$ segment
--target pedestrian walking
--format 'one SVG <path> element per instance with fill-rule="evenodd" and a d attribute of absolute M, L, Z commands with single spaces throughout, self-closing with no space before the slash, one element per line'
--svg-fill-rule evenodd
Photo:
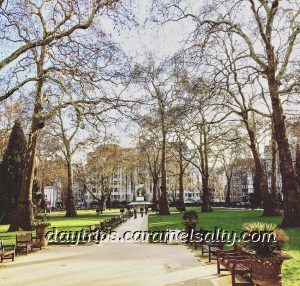
<path fill-rule="evenodd" d="M 133 208 L 134 218 L 135 220 L 137 217 L 137 211 L 135 207 Z"/>
<path fill-rule="evenodd" d="M 140 211 L 141 217 L 143 217 L 144 210 L 141 206 Z"/>

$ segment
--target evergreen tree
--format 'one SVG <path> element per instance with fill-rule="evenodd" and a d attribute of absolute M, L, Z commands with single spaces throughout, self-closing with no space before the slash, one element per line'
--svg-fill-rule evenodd
<path fill-rule="evenodd" d="M 20 121 L 16 121 L 12 129 L 9 140 L 7 148 L 3 156 L 3 160 L 1 164 L 0 173 L 0 214 L 1 224 L 9 224 L 11 217 L 13 211 L 17 204 L 19 194 L 21 189 L 22 177 L 22 173 L 24 165 L 25 152 L 26 148 L 26 141 Z"/>

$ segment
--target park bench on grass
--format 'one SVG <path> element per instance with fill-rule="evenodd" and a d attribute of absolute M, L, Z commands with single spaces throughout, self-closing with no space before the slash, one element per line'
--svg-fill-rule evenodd
<path fill-rule="evenodd" d="M 238 282 L 238 284 L 235 280 L 236 276 L 236 274 L 238 274 L 242 275 L 249 274 L 251 280 L 251 257 L 247 252 L 243 251 L 242 247 L 236 245 L 235 244 L 234 249 L 225 251 L 223 250 L 219 250 L 216 252 L 217 258 L 217 271 L 219 275 L 221 271 L 229 271 L 231 272 L 232 280 L 232 285 L 252 285 L 252 283 L 250 282 Z M 223 266 L 225 268 L 220 268 Z"/>
<path fill-rule="evenodd" d="M 234 257 L 230 258 L 226 266 L 227 270 L 230 271 L 232 278 L 232 286 L 241 285 L 250 285 L 252 286 L 254 284 L 251 282 L 236 282 L 236 275 L 238 274 L 242 276 L 246 274 L 249 274 L 250 278 L 250 281 L 252 281 L 251 276 L 251 258 L 249 257 L 245 257 L 237 256 L 239 257 Z"/>
<path fill-rule="evenodd" d="M 242 250 L 244 249 L 240 246 L 236 244 L 235 244 L 233 249 L 229 250 L 218 250 L 216 251 L 217 261 L 217 271 L 219 275 L 221 271 L 228 271 L 226 267 L 227 264 L 230 258 L 239 257 L 247 257 L 250 255 L 246 252 Z M 223 269 L 222 267 L 223 265 Z"/>
<path fill-rule="evenodd" d="M 2 263 L 4 259 L 12 259 L 10 260 L 14 261 L 15 255 L 15 245 L 4 245 L 4 243 L 1 239 L 0 241 L 0 260 Z"/>
<path fill-rule="evenodd" d="M 115 217 L 117 218 L 112 218 L 111 221 L 112 227 L 114 228 L 118 226 L 123 222 L 121 217 Z"/>
<path fill-rule="evenodd" d="M 205 243 L 204 238 L 204 236 L 207 231 L 207 230 L 201 228 L 201 229 L 194 234 L 194 248 L 196 251 L 199 245 L 202 249 L 202 247 Z M 200 242 L 200 238 L 202 238 L 201 240 Z"/>
<path fill-rule="evenodd" d="M 202 256 L 206 253 L 208 253 L 209 261 L 210 262 L 211 262 L 212 256 L 216 256 L 217 251 L 222 250 L 224 246 L 224 242 L 209 242 L 207 243 L 202 245 Z"/>
<path fill-rule="evenodd" d="M 24 251 L 25 251 L 27 256 L 29 251 L 33 251 L 34 248 L 40 249 L 41 251 L 42 247 L 42 244 L 40 240 L 32 237 L 32 233 L 25 233 L 27 234 L 22 234 L 16 235 L 16 256 L 19 252 Z"/>
<path fill-rule="evenodd" d="M 110 220 L 106 220 L 102 222 L 100 222 L 100 231 L 105 232 L 103 233 L 108 233 L 112 230 L 112 226 L 110 222 L 108 221 Z"/>
<path fill-rule="evenodd" d="M 113 229 L 120 225 L 123 221 L 124 220 L 120 217 L 116 217 L 118 218 L 113 218 L 105 220 L 101 222 L 100 223 L 100 227 L 99 229 L 101 232 L 108 233 Z"/>

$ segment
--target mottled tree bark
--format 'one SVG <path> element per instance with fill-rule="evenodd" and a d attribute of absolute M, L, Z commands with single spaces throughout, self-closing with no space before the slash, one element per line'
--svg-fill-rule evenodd
<path fill-rule="evenodd" d="M 76 217 L 77 215 L 75 203 L 74 199 L 73 186 L 73 169 L 71 156 L 70 158 L 69 156 L 67 165 L 68 171 L 68 184 L 67 189 L 66 208 L 66 217 Z"/>
<path fill-rule="evenodd" d="M 209 182 L 208 177 L 202 177 L 202 187 L 203 191 L 202 200 L 203 200 L 202 207 L 202 212 L 211 212 L 212 210 L 212 208 L 210 204 L 210 195 Z"/>
<path fill-rule="evenodd" d="M 184 211 L 186 210 L 184 202 L 184 175 L 185 171 L 183 154 L 184 150 L 183 149 L 183 145 L 181 141 L 179 143 L 179 148 L 178 152 L 179 158 L 179 195 L 179 199 L 176 203 L 176 208 L 180 211 Z M 176 201 L 176 197 L 175 195 L 175 199 Z"/>
<path fill-rule="evenodd" d="M 284 217 L 282 223 L 283 226 L 288 227 L 296 227 L 300 226 L 300 194 L 299 189 L 298 178 L 294 167 L 291 153 L 286 131 L 286 129 L 283 112 L 280 101 L 279 96 L 275 93 L 274 95 L 273 91 L 274 87 L 270 87 L 270 93 L 273 93 L 272 99 L 273 115 L 273 119 L 275 132 L 275 136 L 278 148 L 279 154 L 279 160 L 280 170 L 282 178 L 282 187 L 284 199 L 283 203 L 284 211 Z M 274 82 L 273 81 L 271 76 L 270 83 Z"/>
<path fill-rule="evenodd" d="M 267 177 L 262 165 L 258 150 L 257 149 L 257 145 L 254 131 L 249 127 L 248 122 L 248 118 L 245 114 L 244 118 L 250 141 L 250 146 L 254 161 L 255 169 L 255 177 L 258 188 L 257 192 L 259 192 L 256 196 L 257 199 L 262 200 L 263 208 L 264 209 L 263 216 L 272 216 L 277 215 L 277 212 L 276 203 L 271 195 L 268 190 L 268 186 Z"/>
<path fill-rule="evenodd" d="M 272 131 L 272 137 L 271 150 L 272 154 L 271 163 L 272 164 L 271 169 L 271 195 L 273 202 L 274 200 L 275 208 L 275 213 L 279 215 L 280 213 L 280 203 L 278 198 L 277 183 L 277 146 L 276 141 L 274 135 L 274 128 Z"/>
<path fill-rule="evenodd" d="M 231 185 L 232 175 L 232 171 L 231 173 L 226 175 L 227 183 L 226 198 L 225 200 L 227 204 L 229 204 L 231 200 Z"/>
<path fill-rule="evenodd" d="M 32 230 L 33 226 L 34 216 L 33 211 L 32 192 L 34 177 L 34 173 L 36 162 L 36 157 L 37 143 L 40 129 L 44 128 L 44 123 L 43 118 L 41 114 L 42 110 L 42 106 L 45 99 L 45 95 L 43 93 L 43 66 L 45 61 L 46 53 L 46 48 L 42 46 L 40 58 L 37 63 L 37 74 L 40 79 L 36 85 L 35 101 L 33 114 L 32 118 L 30 131 L 29 133 L 25 157 L 25 162 L 23 171 L 22 182 L 22 186 L 16 209 L 12 218 L 12 221 L 8 231 L 16 231 L 20 229 L 25 230 Z"/>
<path fill-rule="evenodd" d="M 160 190 L 161 190 L 160 194 L 159 203 L 159 214 L 164 215 L 168 215 L 170 214 L 168 201 L 167 192 L 167 181 L 166 160 L 166 144 L 165 115 L 164 104 L 159 98 L 160 110 L 161 129 L 162 133 L 162 150 L 161 155 L 162 153 L 161 162 L 161 185 Z"/>
<path fill-rule="evenodd" d="M 211 212 L 212 208 L 210 204 L 210 200 L 209 179 L 209 175 L 208 154 L 208 147 L 207 140 L 206 127 L 204 123 L 205 122 L 203 122 L 200 127 L 201 132 L 200 133 L 200 145 L 198 149 L 200 156 L 201 175 L 202 181 L 202 208 L 202 212 Z"/>
<path fill-rule="evenodd" d="M 288 140 L 284 113 L 278 91 L 279 89 L 279 84 L 276 78 L 276 61 L 273 48 L 269 41 L 266 46 L 267 56 L 268 62 L 267 75 L 269 91 L 271 99 L 273 112 L 272 117 L 274 128 L 274 132 L 278 148 L 279 156 L 280 170 L 282 178 L 282 184 L 284 199 L 283 205 L 284 207 L 284 215 L 282 225 L 286 227 L 296 227 L 300 226 L 300 192 L 297 175 L 293 163 L 290 147 Z"/>
<path fill-rule="evenodd" d="M 105 191 L 101 191 L 100 206 L 100 207 L 102 210 L 102 211 L 106 210 L 107 202 L 107 193 L 106 195 Z"/>
<path fill-rule="evenodd" d="M 159 179 L 157 177 L 153 177 L 153 187 L 152 185 L 153 199 L 152 198 L 153 207 L 154 209 L 158 209 L 158 193 L 157 195 L 158 181 Z"/>
<path fill-rule="evenodd" d="M 180 211 L 184 211 L 186 210 L 184 202 L 184 181 L 183 183 L 184 177 L 184 173 L 181 162 L 180 164 L 179 179 L 179 199 L 176 203 L 176 208 Z M 175 201 L 176 199 L 176 194 L 175 196 Z"/>
<path fill-rule="evenodd" d="M 267 63 L 264 67 L 264 73 L 267 75 L 268 87 L 272 105 L 272 121 L 274 128 L 274 133 L 278 148 L 280 170 L 282 178 L 282 186 L 284 198 L 284 215 L 282 225 L 286 227 L 296 227 L 300 226 L 300 188 L 297 174 L 294 166 L 290 147 L 287 134 L 284 111 L 283 110 L 279 92 L 280 82 L 286 72 L 286 68 L 289 62 L 290 56 L 296 41 L 299 30 L 298 27 L 289 38 L 288 47 L 285 53 L 284 62 L 278 73 L 278 58 L 275 52 L 272 42 L 273 38 L 272 35 L 275 15 L 278 11 L 278 7 L 280 3 L 278 0 L 274 0 L 269 8 L 269 12 L 267 14 L 267 18 L 265 30 L 260 29 L 260 33 L 265 44 Z"/>

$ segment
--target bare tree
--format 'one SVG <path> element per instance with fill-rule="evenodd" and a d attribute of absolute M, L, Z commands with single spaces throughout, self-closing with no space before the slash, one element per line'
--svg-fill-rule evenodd
<path fill-rule="evenodd" d="M 43 75 L 34 74 L 32 71 L 32 65 L 28 60 L 28 56 L 34 50 L 44 47 L 52 47 L 62 42 L 70 40 L 77 32 L 87 30 L 99 14 L 103 15 L 107 9 L 114 9 L 120 0 L 112 0 L 102 1 L 94 0 L 84 1 L 80 0 L 72 1 L 60 0 L 55 2 L 42 0 L 37 3 L 31 1 L 20 0 L 16 1 L 7 1 L 4 6 L 4 0 L 0 4 L 0 8 L 3 4 L 4 8 L 0 10 L 0 22 L 4 23 L 0 27 L 0 38 L 3 45 L 7 44 L 12 45 L 13 51 L 0 60 L 0 71 L 4 71 L 6 75 L 2 80 L 6 87 L 4 90 L 0 90 L 0 102 L 8 98 L 31 82 L 37 82 Z"/>
<path fill-rule="evenodd" d="M 150 176 L 152 180 L 152 189 L 153 199 L 152 201 L 154 209 L 158 209 L 158 205 L 160 194 L 158 186 L 159 186 L 159 183 L 161 171 L 161 150 L 160 141 L 159 137 L 155 131 L 156 129 L 151 126 L 147 127 L 143 125 L 141 133 L 138 138 L 138 148 L 141 152 L 145 159 L 148 171 Z"/>
<path fill-rule="evenodd" d="M 99 198 L 97 199 L 100 203 L 100 207 L 104 210 L 106 209 L 106 205 L 112 191 L 113 185 L 113 180 L 114 176 L 119 172 L 122 165 L 122 150 L 119 145 L 113 144 L 107 144 L 98 146 L 95 151 L 89 155 L 85 173 L 78 177 L 86 186 L 86 190 L 93 194 L 93 198 Z"/>
<path fill-rule="evenodd" d="M 203 36 L 200 46 L 212 48 L 212 35 L 232 35 L 236 41 L 235 48 L 240 51 L 239 57 L 234 61 L 243 67 L 255 72 L 263 81 L 268 90 L 268 97 L 272 107 L 272 120 L 274 124 L 274 132 L 277 144 L 280 161 L 280 167 L 284 197 L 284 216 L 282 224 L 286 226 L 300 226 L 300 212 L 299 208 L 300 196 L 298 180 L 293 161 L 290 146 L 288 139 L 285 118 L 285 114 L 282 103 L 285 96 L 293 93 L 298 86 L 296 77 L 291 76 L 297 67 L 296 62 L 296 55 L 299 43 L 300 31 L 298 23 L 300 15 L 298 1 L 290 1 L 284 2 L 277 0 L 271 1 L 255 0 L 241 1 L 237 3 L 230 1 L 211 1 L 201 9 L 199 13 L 190 10 L 184 1 L 171 0 L 167 3 L 163 3 L 163 7 L 170 7 L 165 15 L 175 20 L 191 18 L 196 26 L 194 35 L 199 41 L 199 35 Z M 237 11 L 249 11 L 248 16 L 242 15 Z"/>
<path fill-rule="evenodd" d="M 149 100 L 146 107 L 152 111 L 149 111 L 155 115 L 146 117 L 145 116 L 144 120 L 148 119 L 150 125 L 158 127 L 160 136 L 161 146 L 161 181 L 159 204 L 159 213 L 162 215 L 170 215 L 167 193 L 167 169 L 166 165 L 167 147 L 167 140 L 168 132 L 170 128 L 169 111 L 172 110 L 172 104 L 173 100 L 172 96 L 173 92 L 173 88 L 171 79 L 173 75 L 167 72 L 170 71 L 170 62 L 166 60 L 159 64 L 154 63 L 152 56 L 145 66 L 135 66 L 134 76 L 136 80 L 144 89 Z"/>
<path fill-rule="evenodd" d="M 76 216 L 76 208 L 74 199 L 73 180 L 74 182 L 73 167 L 73 157 L 80 147 L 85 144 L 85 139 L 78 140 L 78 134 L 82 125 L 82 119 L 80 114 L 74 115 L 68 108 L 63 110 L 59 110 L 57 116 L 53 118 L 52 122 L 52 126 L 53 130 L 51 133 L 52 136 L 56 138 L 58 142 L 62 145 L 62 152 L 66 161 L 68 178 L 67 189 L 66 204 L 66 217 L 72 217 Z"/>
<path fill-rule="evenodd" d="M 226 196 L 225 200 L 228 205 L 231 201 L 232 195 L 231 185 L 232 187 L 232 180 L 234 168 L 237 168 L 238 166 L 239 159 L 246 156 L 247 159 L 249 151 L 248 147 L 240 134 L 240 130 L 242 127 L 240 124 L 232 123 L 227 127 L 228 131 L 224 137 L 220 139 L 219 144 L 215 147 L 217 147 L 217 152 L 216 157 L 217 155 L 221 164 L 221 169 L 224 173 L 227 181 L 226 186 Z"/>
<path fill-rule="evenodd" d="M 62 15 L 62 22 L 58 21 L 59 17 L 55 17 L 57 10 L 56 5 L 45 8 L 41 6 L 32 8 L 40 22 L 38 33 L 43 39 L 47 39 L 50 33 L 55 35 L 59 31 L 69 31 L 66 37 L 56 37 L 55 43 L 46 41 L 47 45 L 35 45 L 35 49 L 31 49 L 27 56 L 27 60 L 33 62 L 36 68 L 36 79 L 31 127 L 29 134 L 25 166 L 21 193 L 14 220 L 9 230 L 31 229 L 33 220 L 32 203 L 32 187 L 34 174 L 37 145 L 40 131 L 51 117 L 64 108 L 72 106 L 83 114 L 93 114 L 97 116 L 99 109 L 103 110 L 103 104 L 114 101 L 107 95 L 99 96 L 92 91 L 101 90 L 103 82 L 110 82 L 115 71 L 111 69 L 115 59 L 121 59 L 119 51 L 105 35 L 96 25 L 92 26 L 97 13 L 103 10 L 111 8 L 116 1 L 84 3 L 80 11 L 67 0 L 68 5 Z M 75 18 L 79 24 L 74 26 L 69 24 L 69 13 Z M 80 33 L 79 30 L 90 28 L 93 37 L 85 33 Z"/>
<path fill-rule="evenodd" d="M 185 159 L 188 155 L 187 153 L 188 151 L 187 141 L 184 137 L 179 131 L 175 136 L 175 142 L 172 142 L 171 145 L 170 151 L 171 155 L 176 161 L 178 165 L 178 174 L 175 174 L 178 176 L 179 196 L 179 201 L 175 200 L 175 204 L 177 209 L 181 211 L 185 211 L 184 198 L 184 191 L 185 187 L 184 184 L 184 180 L 186 173 L 188 167 L 190 163 L 189 161 Z"/>

